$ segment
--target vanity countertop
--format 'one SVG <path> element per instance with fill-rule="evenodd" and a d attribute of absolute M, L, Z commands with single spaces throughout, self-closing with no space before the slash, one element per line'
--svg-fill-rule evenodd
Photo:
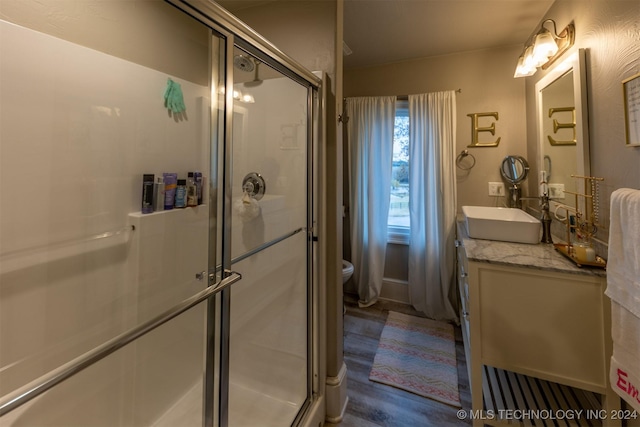
<path fill-rule="evenodd" d="M 578 267 L 571 261 L 554 249 L 553 244 L 528 244 L 476 239 L 468 237 L 464 220 L 457 219 L 458 239 L 463 243 L 468 260 L 509 266 L 520 267 L 574 274 L 606 277 L 606 271 L 600 268 L 584 267 Z"/>

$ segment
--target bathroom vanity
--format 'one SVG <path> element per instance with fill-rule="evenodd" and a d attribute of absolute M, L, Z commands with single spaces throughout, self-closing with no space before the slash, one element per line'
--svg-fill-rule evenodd
<path fill-rule="evenodd" d="M 473 425 L 548 425 L 537 417 L 561 415 L 578 417 L 580 409 L 582 421 L 610 426 L 620 425 L 620 421 L 612 419 L 612 411 L 620 410 L 620 401 L 609 385 L 609 361 L 612 350 L 609 299 L 605 296 L 606 272 L 598 269 L 580 269 L 553 249 L 553 245 L 512 243 L 468 238 L 463 221 L 459 222 L 457 244 L 461 321 L 471 388 Z"/>

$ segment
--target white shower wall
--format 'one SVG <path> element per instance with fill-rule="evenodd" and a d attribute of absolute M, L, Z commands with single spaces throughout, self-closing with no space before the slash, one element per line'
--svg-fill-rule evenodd
<path fill-rule="evenodd" d="M 136 324 L 155 315 L 205 286 L 194 275 L 207 269 L 208 213 L 207 206 L 140 216 L 142 173 L 176 172 L 183 178 L 189 170 L 199 170 L 208 176 L 209 148 L 209 88 L 112 56 L 0 20 L 0 182 L 0 396 L 9 393 Z M 204 310 L 197 307 L 0 420 L 0 425 L 148 425 L 202 376 Z M 182 85 L 187 111 L 183 117 L 172 117 L 163 104 L 163 92 L 169 76 Z"/>
<path fill-rule="evenodd" d="M 186 66 L 150 67 L 0 20 L 0 302 L 0 399 L 121 333 L 148 320 L 204 288 L 207 282 L 196 279 L 196 273 L 209 271 L 209 234 L 220 222 L 209 224 L 209 205 L 141 215 L 142 174 L 176 172 L 182 178 L 195 169 L 209 175 L 212 139 L 218 134 L 216 111 L 211 111 L 211 90 L 200 78 L 217 72 L 198 68 L 176 76 L 158 70 L 190 68 Z M 307 170 L 308 88 L 285 77 L 268 79 L 253 88 L 237 87 L 255 97 L 255 104 L 236 103 L 233 132 L 232 203 L 242 200 L 242 179 L 250 171 L 264 176 L 267 194 L 259 201 L 260 216 L 248 221 L 232 211 L 231 258 L 237 257 L 294 231 L 300 232 L 231 266 L 244 277 L 231 289 L 230 422 L 234 425 L 289 425 L 309 396 L 310 267 L 307 222 Z M 204 302 L 0 419 L 0 426 L 41 425 L 90 426 L 201 424 L 206 308 Z M 162 103 L 168 77 L 181 84 L 187 113 L 173 117 Z M 196 45 L 198 54 L 202 54 L 202 29 L 190 28 L 181 42 Z M 217 57 L 216 35 L 212 37 L 211 58 Z M 159 49 L 148 52 L 151 57 L 172 54 Z M 197 84 L 184 76 L 199 76 Z M 156 49 L 154 41 L 143 41 Z"/>

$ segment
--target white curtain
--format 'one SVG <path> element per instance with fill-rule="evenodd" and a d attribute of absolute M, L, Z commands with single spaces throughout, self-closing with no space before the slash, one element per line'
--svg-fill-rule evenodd
<path fill-rule="evenodd" d="M 387 239 L 387 226 L 391 180 L 396 97 L 360 97 L 346 99 L 347 115 L 349 119 L 347 127 L 349 149 L 350 189 L 351 260 L 354 267 L 353 278 L 358 287 L 359 305 L 365 307 L 374 304 L 379 297 L 383 279 Z"/>
<path fill-rule="evenodd" d="M 410 301 L 415 308 L 433 319 L 458 321 L 455 306 L 455 256 L 456 210 L 455 151 L 456 105 L 454 91 L 409 95 L 410 145 L 409 165 L 410 201 L 410 227 L 409 270 L 408 274 Z"/>

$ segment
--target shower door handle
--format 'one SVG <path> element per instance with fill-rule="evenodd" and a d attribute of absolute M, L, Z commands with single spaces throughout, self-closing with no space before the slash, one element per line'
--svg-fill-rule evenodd
<path fill-rule="evenodd" d="M 215 286 L 206 288 L 164 312 L 112 338 L 80 356 L 62 368 L 54 370 L 36 380 L 28 391 L 19 391 L 18 395 L 13 393 L 0 399 L 0 417 L 31 400 L 67 379 L 73 376 L 101 360 L 121 348 L 152 331 L 228 287 L 242 278 L 242 274 L 229 270 L 224 270 L 224 278 Z"/>
<path fill-rule="evenodd" d="M 242 275 L 237 272 L 229 270 L 224 270 L 224 278 L 216 285 L 214 285 L 214 293 L 217 293 L 228 287 L 233 284 L 242 279 Z"/>

